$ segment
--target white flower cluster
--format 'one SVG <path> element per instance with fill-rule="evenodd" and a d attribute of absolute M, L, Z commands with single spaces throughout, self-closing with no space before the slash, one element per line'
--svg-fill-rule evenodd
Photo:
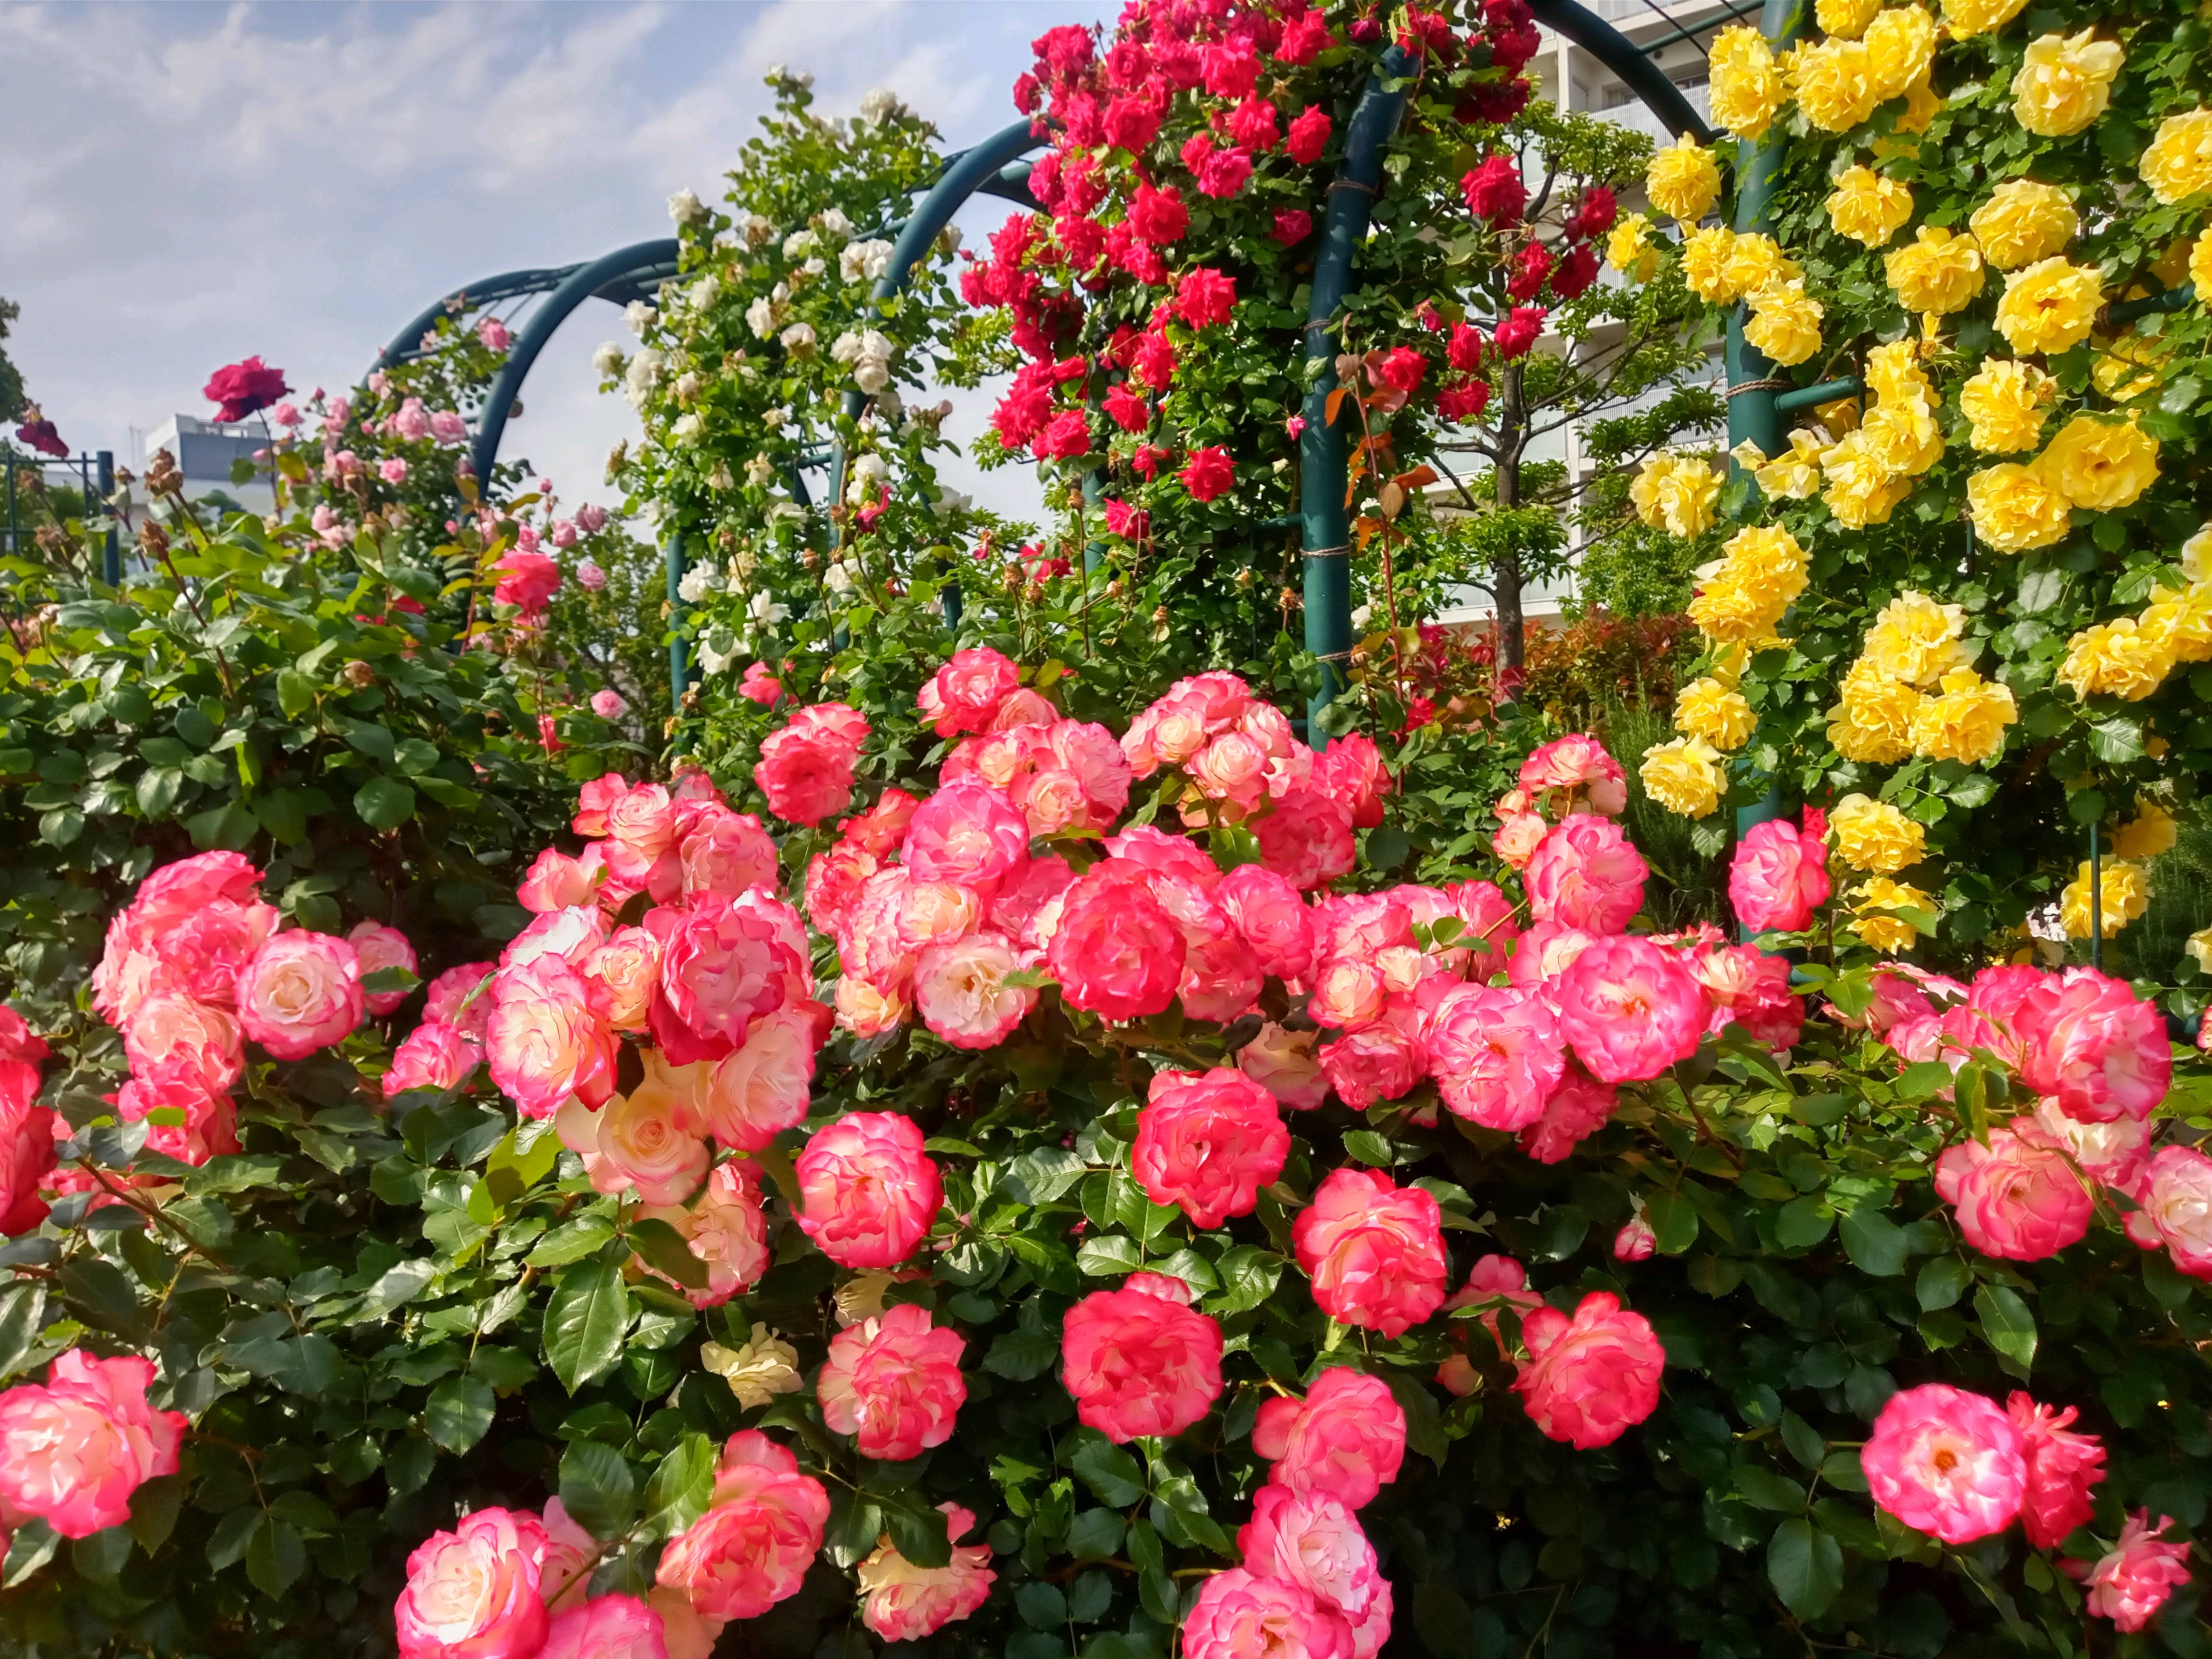
<path fill-rule="evenodd" d="M 770 295 L 757 296 L 747 307 L 744 318 L 756 337 L 764 340 L 775 338 L 782 321 L 788 296 L 788 289 L 780 283 Z"/>
<path fill-rule="evenodd" d="M 766 246 L 775 237 L 775 228 L 774 222 L 763 215 L 755 213 L 748 216 L 742 224 L 742 230 L 745 241 L 750 247 L 757 248 Z"/>
<path fill-rule="evenodd" d="M 790 356 L 803 359 L 812 356 L 817 345 L 816 332 L 811 325 L 799 322 L 787 325 L 778 337 L 779 342 Z"/>
<path fill-rule="evenodd" d="M 832 207 L 824 210 L 820 216 L 821 228 L 825 234 L 841 241 L 850 240 L 854 233 L 851 220 L 839 209 Z"/>
<path fill-rule="evenodd" d="M 688 291 L 687 304 L 696 313 L 704 313 L 712 307 L 720 293 L 720 283 L 715 276 L 709 274 L 701 277 Z"/>
<path fill-rule="evenodd" d="M 872 395 L 884 392 L 890 384 L 891 362 L 898 349 L 896 343 L 878 331 L 870 330 L 858 333 L 847 330 L 833 344 L 830 354 L 835 362 L 853 368 L 854 383 L 862 392 Z"/>
<path fill-rule="evenodd" d="M 811 228 L 804 228 L 792 233 L 785 238 L 781 246 L 785 258 L 795 261 L 802 259 L 816 252 L 819 247 L 821 240 L 817 233 Z"/>
<path fill-rule="evenodd" d="M 611 377 L 622 374 L 627 356 L 618 343 L 610 341 L 602 343 L 595 351 L 592 360 L 595 371 L 603 377 Z"/>
<path fill-rule="evenodd" d="M 680 227 L 703 222 L 709 217 L 709 210 L 695 192 L 687 187 L 678 191 L 668 198 L 668 211 L 672 221 Z"/>
<path fill-rule="evenodd" d="M 846 492 L 846 503 L 856 508 L 873 501 L 876 488 L 889 480 L 889 467 L 881 457 L 873 453 L 865 453 L 857 458 L 851 463 Z"/>
<path fill-rule="evenodd" d="M 630 359 L 625 375 L 624 395 L 634 409 L 641 412 L 648 398 L 658 385 L 665 362 L 664 355 L 657 350 L 644 348 Z"/>
<path fill-rule="evenodd" d="M 886 240 L 872 239 L 848 243 L 841 252 L 839 259 L 840 275 L 846 283 L 879 281 L 889 274 L 894 244 Z"/>
<path fill-rule="evenodd" d="M 624 314 L 626 323 L 634 336 L 642 340 L 658 316 L 657 308 L 642 300 L 634 300 L 626 306 Z"/>
<path fill-rule="evenodd" d="M 679 596 L 686 604 L 697 604 L 712 593 L 720 590 L 720 574 L 712 566 L 702 563 L 690 567 L 680 580 L 678 586 Z"/>
<path fill-rule="evenodd" d="M 771 86 L 790 85 L 803 89 L 811 88 L 814 77 L 810 71 L 792 71 L 785 64 L 779 63 L 770 66 L 765 74 L 765 81 Z"/>
<path fill-rule="evenodd" d="M 863 95 L 860 106 L 861 119 L 872 125 L 880 125 L 907 112 L 907 106 L 898 96 L 888 88 L 878 88 Z"/>

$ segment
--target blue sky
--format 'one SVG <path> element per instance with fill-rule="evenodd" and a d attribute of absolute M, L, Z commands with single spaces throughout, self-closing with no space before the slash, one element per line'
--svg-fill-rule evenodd
<path fill-rule="evenodd" d="M 680 185 L 712 196 L 769 99 L 761 76 L 777 62 L 813 71 L 822 112 L 851 113 L 869 88 L 885 85 L 933 119 L 957 149 L 1013 118 L 1008 92 L 1035 35 L 1058 22 L 1108 21 L 1117 6 L 1092 0 L 731 0 L 722 3 L 9 4 L 0 0 L 0 106 L 9 111 L 9 163 L 0 170 L 0 292 L 23 306 L 8 349 L 71 446 L 131 453 L 130 428 L 147 431 L 173 413 L 210 414 L 198 391 L 214 367 L 258 352 L 303 389 L 351 384 L 399 325 L 441 292 L 506 269 L 568 263 L 669 231 L 665 198 Z M 539 361 L 502 454 L 529 456 L 573 501 L 599 494 L 606 450 L 635 425 L 620 398 L 599 396 L 587 360 L 598 342 L 623 334 L 611 307 L 579 311 Z M 963 219 L 971 238 L 998 222 L 1005 204 L 986 202 Z M 972 432 L 983 414 L 969 393 L 958 423 Z"/>

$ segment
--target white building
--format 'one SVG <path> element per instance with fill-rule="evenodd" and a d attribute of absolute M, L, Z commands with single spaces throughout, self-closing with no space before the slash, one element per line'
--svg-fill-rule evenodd
<path fill-rule="evenodd" d="M 196 501 L 219 495 L 256 514 L 265 514 L 274 511 L 274 494 L 264 471 L 246 484 L 233 483 L 233 464 L 240 459 L 252 462 L 257 453 L 270 448 L 271 433 L 259 420 L 226 424 L 179 414 L 155 428 L 143 439 L 140 472 L 155 453 L 165 449 L 175 459 L 184 476 L 185 498 Z"/>

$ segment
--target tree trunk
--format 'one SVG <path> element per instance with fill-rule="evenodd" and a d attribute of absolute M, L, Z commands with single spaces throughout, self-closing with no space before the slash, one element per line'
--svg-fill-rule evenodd
<path fill-rule="evenodd" d="M 1525 659 L 1525 621 L 1522 605 L 1522 577 L 1517 550 L 1509 549 L 1492 567 L 1492 581 L 1498 642 L 1497 661 L 1503 686 L 1499 701 L 1510 701 L 1515 693 Z M 1498 443 L 1494 497 L 1501 511 L 1519 506 L 1519 463 L 1527 436 L 1528 416 L 1524 403 L 1522 365 L 1516 362 L 1504 366 L 1499 387 Z"/>

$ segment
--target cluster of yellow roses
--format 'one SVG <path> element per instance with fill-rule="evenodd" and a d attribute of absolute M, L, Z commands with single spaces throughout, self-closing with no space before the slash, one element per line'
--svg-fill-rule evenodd
<path fill-rule="evenodd" d="M 2097 624 L 2073 635 L 2058 678 L 2081 696 L 2110 695 L 2138 701 L 2155 692 L 2179 664 L 2212 660 L 2212 524 L 2184 544 L 2181 563 L 2186 582 L 2180 590 L 2154 586 L 2151 603 L 2139 615 Z"/>
<path fill-rule="evenodd" d="M 1907 589 L 1882 607 L 1868 633 L 1861 655 L 1846 672 L 1839 687 L 1839 702 L 1829 712 L 1828 737 L 1844 759 L 1857 763 L 1888 765 L 1914 756 L 1977 766 L 1995 757 L 2003 748 L 2006 730 L 2017 718 L 2017 704 L 2008 686 L 1984 679 L 1971 665 L 1971 653 L 1962 641 L 1964 610 Z"/>
<path fill-rule="evenodd" d="M 2172 816 L 2154 803 L 2141 802 L 2135 819 L 2119 826 L 2112 837 L 2110 857 L 2100 860 L 2097 922 L 2107 939 L 2146 912 L 2153 892 L 2143 865 L 2176 845 L 2179 831 Z M 2094 929 L 2089 900 L 2091 866 L 2085 859 L 2060 896 L 2060 920 L 2065 933 L 2070 938 L 2087 938 Z M 2206 929 L 2203 935 L 2212 939 L 2212 929 Z"/>

